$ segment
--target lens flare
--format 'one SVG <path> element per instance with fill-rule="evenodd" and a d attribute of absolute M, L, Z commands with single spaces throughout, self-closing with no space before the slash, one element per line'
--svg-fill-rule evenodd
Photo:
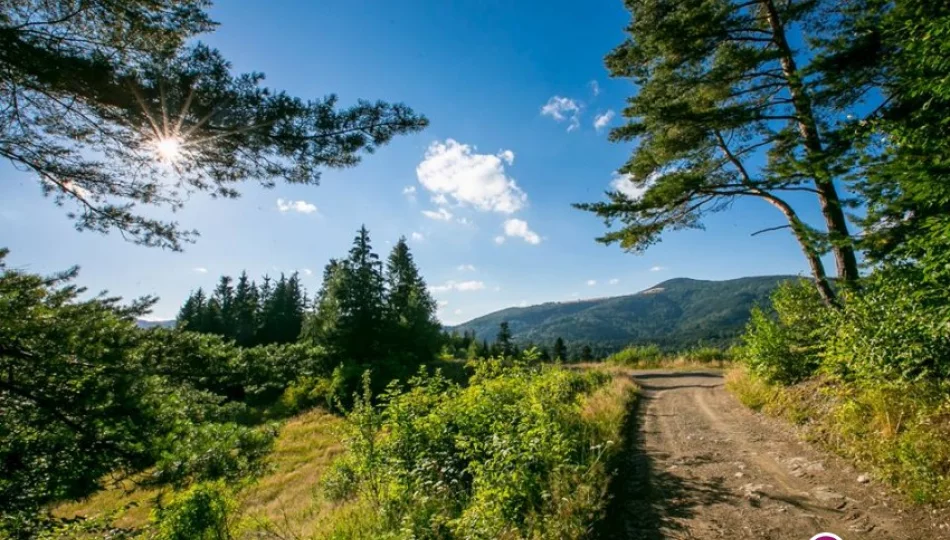
<path fill-rule="evenodd" d="M 178 137 L 165 137 L 157 140 L 155 144 L 155 149 L 158 156 L 163 162 L 173 163 L 179 159 L 181 155 L 182 140 Z"/>

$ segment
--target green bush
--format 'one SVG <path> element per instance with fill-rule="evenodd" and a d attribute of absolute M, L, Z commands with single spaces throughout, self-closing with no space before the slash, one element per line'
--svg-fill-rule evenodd
<path fill-rule="evenodd" d="M 653 365 L 658 365 L 665 356 L 660 347 L 654 344 L 640 346 L 630 346 L 620 351 L 609 356 L 606 360 L 607 363 L 633 367 L 645 367 Z"/>
<path fill-rule="evenodd" d="M 813 284 L 803 280 L 781 284 L 772 296 L 773 311 L 769 313 L 759 308 L 754 308 L 738 354 L 752 372 L 770 382 L 790 384 L 803 380 L 815 373 L 820 364 L 820 355 L 831 310 L 823 304 Z"/>
<path fill-rule="evenodd" d="M 828 371 L 844 379 L 873 384 L 877 381 L 895 381 L 912 382 L 928 380 L 947 380 L 950 376 L 950 328 L 934 308 L 925 304 L 916 292 L 916 286 L 904 275 L 896 271 L 878 273 L 865 282 L 861 291 L 844 294 L 844 307 L 835 315 L 823 355 L 824 365 Z"/>
<path fill-rule="evenodd" d="M 158 540 L 226 540 L 233 537 L 232 516 L 237 506 L 237 502 L 232 493 L 222 482 L 207 482 L 197 484 L 176 496 L 170 503 L 155 510 L 152 516 L 155 532 L 154 538 Z"/>
<path fill-rule="evenodd" d="M 338 498 L 353 497 L 374 509 L 373 535 L 414 538 L 581 537 L 602 504 L 602 489 L 606 484 L 606 473 L 595 467 L 609 445 L 602 438 L 603 429 L 582 414 L 582 399 L 611 378 L 602 373 L 579 373 L 552 367 L 533 367 L 509 360 L 490 359 L 477 362 L 470 385 L 463 388 L 438 374 L 428 375 L 422 370 L 403 390 L 393 383 L 382 397 L 384 408 L 373 407 L 368 380 L 348 417 L 347 451 L 324 481 L 325 494 Z M 336 531 L 341 538 L 349 535 L 346 523 L 340 523 Z"/>

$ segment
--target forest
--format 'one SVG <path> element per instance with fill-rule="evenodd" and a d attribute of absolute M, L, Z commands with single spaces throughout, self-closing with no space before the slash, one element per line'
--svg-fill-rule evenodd
<path fill-rule="evenodd" d="M 538 331 L 507 314 L 450 330 L 440 323 L 436 301 L 404 236 L 381 258 L 363 225 L 348 250 L 327 262 L 318 291 L 308 293 L 297 274 L 253 277 L 235 267 L 211 290 L 196 288 L 182 302 L 174 328 L 139 328 L 135 322 L 156 306 L 153 296 L 127 300 L 86 290 L 78 267 L 47 276 L 9 264 L 10 251 L 0 249 L 0 538 L 36 538 L 585 538 L 597 536 L 612 513 L 612 480 L 637 449 L 632 425 L 642 393 L 628 370 L 697 364 L 726 369 L 726 388 L 747 407 L 795 425 L 807 440 L 861 467 L 907 502 L 942 512 L 950 498 L 950 41 L 950 3 L 925 0 L 681 0 L 626 0 L 625 39 L 604 59 L 609 74 L 634 86 L 610 139 L 632 150 L 618 171 L 624 182 L 599 201 L 578 203 L 565 216 L 593 215 L 609 223 L 599 242 L 643 254 L 670 232 L 703 228 L 705 219 L 746 199 L 768 204 L 782 224 L 752 234 L 790 234 L 809 270 L 801 279 L 758 278 L 738 284 L 728 304 L 686 280 L 669 286 L 674 308 L 660 298 L 630 300 L 633 312 L 608 303 L 584 313 L 560 306 Z M 191 248 L 200 235 L 170 218 L 198 192 L 213 200 L 237 198 L 246 184 L 316 186 L 324 170 L 352 168 L 380 147 L 428 127 L 428 119 L 402 103 L 305 99 L 265 85 L 262 73 L 237 73 L 222 53 L 196 39 L 215 28 L 204 0 L 26 1 L 0 3 L 0 156 L 31 177 L 78 230 L 172 253 Z M 626 317 L 639 317 L 600 341 L 571 338 L 586 323 Z M 158 122 L 151 112 L 184 111 L 174 122 Z M 687 338 L 717 328 L 713 343 Z"/>

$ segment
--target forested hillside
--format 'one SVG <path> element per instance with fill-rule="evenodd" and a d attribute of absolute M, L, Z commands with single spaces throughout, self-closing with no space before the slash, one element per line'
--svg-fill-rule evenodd
<path fill-rule="evenodd" d="M 722 281 L 709 281 L 680 278 L 669 280 L 634 295 L 567 302 L 554 302 L 522 308 L 510 308 L 483 316 L 453 328 L 460 333 L 474 331 L 478 340 L 493 340 L 501 322 L 508 321 L 515 341 L 521 343 L 552 344 L 559 336 L 566 341 L 595 343 L 608 348 L 620 348 L 633 343 L 655 343 L 667 348 L 685 348 L 700 342 L 715 344 L 727 344 L 740 333 L 748 320 L 751 308 L 764 303 L 780 282 L 791 280 L 794 276 L 761 276 Z"/>

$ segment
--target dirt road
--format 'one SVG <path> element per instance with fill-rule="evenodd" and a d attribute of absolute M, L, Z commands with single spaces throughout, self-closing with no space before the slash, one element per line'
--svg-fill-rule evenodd
<path fill-rule="evenodd" d="M 618 474 L 611 485 L 612 501 L 598 536 L 602 538 L 669 539 L 752 539 L 807 540 L 819 532 L 833 532 L 845 539 L 950 539 L 946 514 L 903 505 L 879 483 L 858 481 L 863 472 L 855 470 L 843 461 L 800 441 L 786 424 L 750 412 L 724 390 L 722 376 L 712 372 L 630 372 L 644 392 L 629 424 L 628 447 L 621 456 Z"/>

